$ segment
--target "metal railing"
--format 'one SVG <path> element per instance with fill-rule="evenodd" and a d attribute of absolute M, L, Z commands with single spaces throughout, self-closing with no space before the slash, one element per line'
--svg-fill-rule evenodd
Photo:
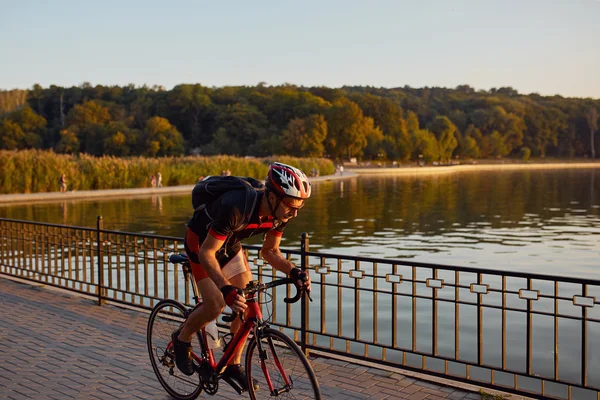
<path fill-rule="evenodd" d="M 270 316 L 272 323 L 295 338 L 304 348 L 417 371 L 535 397 L 579 399 L 600 399 L 600 355 L 594 349 L 600 345 L 600 281 L 494 270 L 489 270 L 310 252 L 308 236 L 303 234 L 300 250 L 281 249 L 286 257 L 311 272 L 314 303 L 304 300 L 301 306 L 285 304 L 281 299 L 290 294 L 290 288 L 262 296 L 264 316 Z M 178 238 L 104 230 L 99 216 L 96 228 L 78 227 L 0 219 L 0 273 L 71 290 L 96 298 L 99 304 L 109 301 L 149 309 L 162 298 L 172 298 L 191 305 L 190 285 L 182 280 L 182 271 L 167 261 L 170 254 L 183 251 L 183 244 Z M 274 279 L 278 273 L 259 257 L 259 246 L 243 246 L 256 277 L 264 281 Z"/>

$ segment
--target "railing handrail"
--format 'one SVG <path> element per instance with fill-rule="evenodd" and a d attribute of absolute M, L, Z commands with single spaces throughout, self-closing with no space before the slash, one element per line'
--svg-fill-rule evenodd
<path fill-rule="evenodd" d="M 508 275 L 521 278 L 551 281 L 559 280 L 564 282 L 571 283 L 595 285 L 600 285 L 600 279 L 593 279 L 581 277 L 573 277 L 555 274 L 540 274 L 540 273 L 493 269 L 430 263 L 388 258 L 367 257 L 348 255 L 344 255 L 344 260 L 357 261 L 366 261 L 384 264 L 400 265 L 409 267 L 432 268 L 439 270 L 452 271 L 458 271 L 467 273 L 471 273 L 502 276 Z M 179 237 L 123 231 L 104 229 L 99 229 L 101 233 L 132 235 L 144 238 L 148 238 L 166 240 L 182 240 L 183 236 Z M 94 228 L 50 223 L 36 222 L 16 219 L 0 218 L 0 221 L 64 228 L 74 228 L 87 231 L 98 231 Z M 338 254 L 323 252 L 295 250 L 296 249 L 282 247 L 287 253 L 300 256 L 338 258 Z M 244 249 L 260 250 L 262 246 L 243 244 Z"/>

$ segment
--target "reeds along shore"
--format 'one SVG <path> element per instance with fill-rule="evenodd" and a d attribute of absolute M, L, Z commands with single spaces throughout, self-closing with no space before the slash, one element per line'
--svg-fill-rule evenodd
<path fill-rule="evenodd" d="M 60 176 L 65 173 L 67 190 L 95 190 L 151 187 L 151 176 L 160 172 L 163 186 L 174 186 L 195 184 L 201 176 L 219 175 L 224 171 L 229 171 L 234 175 L 262 178 L 266 176 L 270 162 L 277 161 L 294 165 L 307 172 L 316 169 L 323 175 L 335 173 L 335 166 L 331 160 L 320 158 L 297 158 L 285 156 L 276 156 L 265 158 L 249 158 L 226 156 L 198 157 L 174 157 L 154 158 L 134 157 L 130 158 L 102 157 L 95 157 L 87 155 L 71 155 L 57 154 L 51 151 L 31 150 L 22 151 L 0 151 L 0 194 L 31 193 L 39 193 L 60 191 Z"/>

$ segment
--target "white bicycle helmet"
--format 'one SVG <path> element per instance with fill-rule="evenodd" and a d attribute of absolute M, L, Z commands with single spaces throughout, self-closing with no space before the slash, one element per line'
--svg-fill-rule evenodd
<path fill-rule="evenodd" d="M 294 167 L 284 164 L 275 162 L 269 166 L 269 171 L 266 180 L 266 185 L 268 189 L 274 192 L 281 197 L 288 196 L 300 199 L 308 199 L 311 194 L 311 185 L 306 175 L 300 170 Z"/>

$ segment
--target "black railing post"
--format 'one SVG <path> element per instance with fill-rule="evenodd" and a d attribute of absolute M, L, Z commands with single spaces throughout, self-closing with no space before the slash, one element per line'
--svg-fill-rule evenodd
<path fill-rule="evenodd" d="M 103 263 L 102 240 L 102 236 L 101 231 L 103 227 L 103 220 L 102 216 L 98 216 L 97 219 L 97 265 L 98 277 L 97 275 L 98 283 L 97 287 L 98 301 L 98 305 L 100 306 L 104 304 L 103 293 L 104 287 L 103 280 Z"/>
<path fill-rule="evenodd" d="M 308 356 L 307 343 L 308 311 L 308 296 L 302 296 L 301 303 L 301 337 L 300 342 L 301 348 L 304 354 Z M 306 254 L 309 250 L 309 236 L 307 232 L 303 232 L 301 236 L 301 270 L 305 272 L 308 268 L 308 255 Z"/>

